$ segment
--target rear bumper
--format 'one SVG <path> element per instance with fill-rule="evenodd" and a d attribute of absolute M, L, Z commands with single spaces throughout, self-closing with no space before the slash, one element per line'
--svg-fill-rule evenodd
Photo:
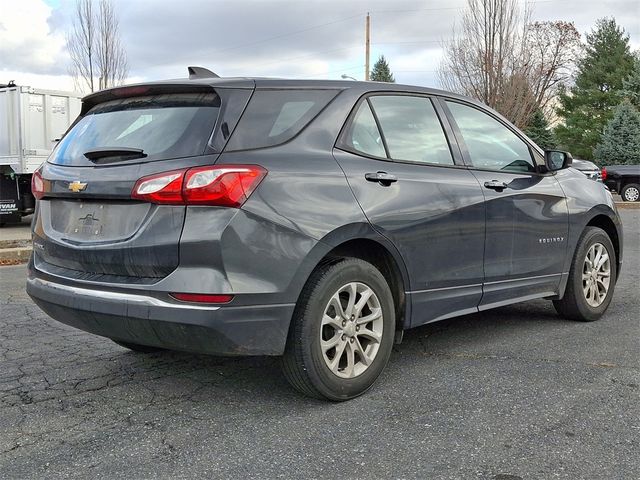
<path fill-rule="evenodd" d="M 240 306 L 215 306 L 174 303 L 147 294 L 143 291 L 127 292 L 94 289 L 64 284 L 37 277 L 32 270 L 26 284 L 27 292 L 38 306 L 51 317 L 60 322 L 91 333 L 121 341 L 170 349 L 218 355 L 281 355 L 284 351 L 289 325 L 295 304 Z"/>

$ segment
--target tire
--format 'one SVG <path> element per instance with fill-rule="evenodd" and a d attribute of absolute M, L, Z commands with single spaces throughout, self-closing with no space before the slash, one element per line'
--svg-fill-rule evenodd
<path fill-rule="evenodd" d="M 310 277 L 301 294 L 294 313 L 282 362 L 284 375 L 293 387 L 307 396 L 334 401 L 345 401 L 361 395 L 371 387 L 385 367 L 392 351 L 395 328 L 395 309 L 392 293 L 383 275 L 371 263 L 355 258 L 347 258 L 336 263 L 318 267 Z M 353 296 L 355 303 L 350 316 L 348 299 Z M 363 305 L 357 302 L 366 296 Z M 324 349 L 320 342 L 325 342 Z M 330 343 L 335 346 L 327 348 Z"/>
<path fill-rule="evenodd" d="M 617 261 L 612 243 L 605 231 L 596 227 L 587 227 L 580 238 L 573 257 L 566 289 L 562 299 L 552 301 L 556 310 L 564 318 L 585 322 L 598 320 L 607 309 L 611 301 L 614 291 L 617 273 Z M 592 265 L 597 259 L 598 246 L 602 247 L 608 255 L 608 262 L 601 266 L 603 277 L 597 276 L 601 281 L 596 281 L 593 275 L 593 270 L 587 263 L 588 254 L 593 259 Z M 589 290 L 590 283 L 596 284 L 596 290 Z M 609 279 L 605 289 L 604 283 L 606 278 Z M 608 277 L 603 274 L 608 270 Z M 585 287 L 590 291 L 585 293 Z"/>
<path fill-rule="evenodd" d="M 121 341 L 112 339 L 112 341 L 120 346 L 130 350 L 137 353 L 153 353 L 165 350 L 158 347 L 155 347 L 126 342 Z"/>
<path fill-rule="evenodd" d="M 635 202 L 640 200 L 640 185 L 632 183 L 624 186 L 621 191 L 620 194 L 623 200 L 630 202 Z"/>

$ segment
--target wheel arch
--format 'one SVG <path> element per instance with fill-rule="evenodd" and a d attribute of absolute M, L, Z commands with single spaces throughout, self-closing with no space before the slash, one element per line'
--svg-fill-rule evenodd
<path fill-rule="evenodd" d="M 598 227 L 605 231 L 609 237 L 613 245 L 616 257 L 616 267 L 617 276 L 619 277 L 621 266 L 621 246 L 620 233 L 613 220 L 607 215 L 600 213 L 590 219 L 588 223 L 584 227 L 583 231 L 588 227 Z"/>
<path fill-rule="evenodd" d="M 308 255 L 307 260 L 299 270 L 292 283 L 297 286 L 294 298 L 298 299 L 304 286 L 313 272 L 319 266 L 334 263 L 345 257 L 359 258 L 374 265 L 383 275 L 388 282 L 394 299 L 396 318 L 396 330 L 402 330 L 408 328 L 410 321 L 410 305 L 404 293 L 409 289 L 409 279 L 406 266 L 400 254 L 392 242 L 365 223 L 356 223 L 341 227 L 331 232 L 321 239 Z"/>

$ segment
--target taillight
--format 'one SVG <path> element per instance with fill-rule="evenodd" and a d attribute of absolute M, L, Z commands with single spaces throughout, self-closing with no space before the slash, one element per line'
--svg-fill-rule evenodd
<path fill-rule="evenodd" d="M 214 205 L 232 207 L 239 207 L 245 202 L 267 173 L 265 169 L 259 166 L 251 165 L 247 166 L 233 166 L 216 168 L 208 167 L 198 167 L 190 169 L 186 173 L 183 190 L 183 197 L 186 204 L 203 205 Z"/>
<path fill-rule="evenodd" d="M 39 171 L 35 171 L 32 175 L 31 184 L 31 189 L 32 193 L 36 199 L 41 199 L 44 195 L 44 179 Z"/>
<path fill-rule="evenodd" d="M 160 204 L 182 204 L 182 186 L 184 178 L 185 170 L 179 170 L 177 171 L 165 172 L 141 178 L 136 183 L 132 192 L 132 198 Z"/>
<path fill-rule="evenodd" d="M 182 301 L 200 303 L 212 303 L 216 304 L 227 303 L 233 299 L 233 295 L 221 294 L 204 294 L 182 293 L 171 293 L 170 296 L 178 300 Z"/>
<path fill-rule="evenodd" d="M 601 169 L 601 178 L 602 180 L 606 180 L 607 176 L 607 172 L 606 167 Z"/>
<path fill-rule="evenodd" d="M 265 168 L 255 165 L 234 165 L 221 167 L 206 166 L 177 171 L 165 172 L 141 178 L 136 183 L 132 192 L 132 198 L 160 204 L 224 206 L 238 208 L 245 202 L 267 173 Z"/>

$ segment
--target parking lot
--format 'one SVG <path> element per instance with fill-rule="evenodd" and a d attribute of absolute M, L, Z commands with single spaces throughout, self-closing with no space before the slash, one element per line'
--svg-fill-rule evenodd
<path fill-rule="evenodd" d="M 131 353 L 107 340 L 56 323 L 41 312 L 24 293 L 25 266 L 0 267 L 0 478 L 300 478 L 547 479 L 554 478 L 625 479 L 640 478 L 640 210 L 621 210 L 625 229 L 625 254 L 623 270 L 612 305 L 604 318 L 594 323 L 577 323 L 558 319 L 550 302 L 540 300 L 441 322 L 407 332 L 378 383 L 369 393 L 352 401 L 335 405 L 298 396 L 286 383 L 279 371 L 278 358 L 218 358 L 170 352 L 146 355 Z"/>

